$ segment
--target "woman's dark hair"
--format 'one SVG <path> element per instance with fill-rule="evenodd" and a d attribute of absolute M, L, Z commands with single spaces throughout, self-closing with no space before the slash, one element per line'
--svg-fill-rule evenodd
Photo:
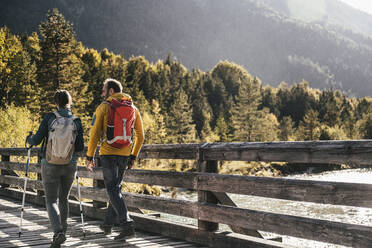
<path fill-rule="evenodd" d="M 66 105 L 71 105 L 72 103 L 72 98 L 68 91 L 64 90 L 57 90 L 54 96 L 54 100 L 58 107 L 66 107 Z"/>
<path fill-rule="evenodd" d="M 123 86 L 122 88 L 122 84 L 118 81 L 114 79 L 110 78 L 104 81 L 104 85 L 108 86 L 107 87 L 107 91 L 108 91 L 112 88 L 116 94 L 117 93 L 122 92 Z"/>

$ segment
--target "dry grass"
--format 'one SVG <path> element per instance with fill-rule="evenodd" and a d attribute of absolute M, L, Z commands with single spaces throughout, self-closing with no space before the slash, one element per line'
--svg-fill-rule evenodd
<path fill-rule="evenodd" d="M 281 164 L 275 163 L 275 164 L 263 162 L 253 162 L 231 161 L 224 161 L 219 163 L 219 173 L 224 174 L 236 175 L 255 176 L 273 177 L 274 176 L 282 176 L 282 172 L 277 168 L 283 165 Z"/>

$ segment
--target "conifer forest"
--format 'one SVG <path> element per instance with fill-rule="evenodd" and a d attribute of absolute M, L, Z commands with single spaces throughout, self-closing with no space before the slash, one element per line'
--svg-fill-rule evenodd
<path fill-rule="evenodd" d="M 151 63 L 143 56 L 125 57 L 105 49 L 100 51 L 87 47 L 76 39 L 73 24 L 68 21 L 56 8 L 48 12 L 40 24 L 38 33 L 18 35 L 4 25 L 0 31 L 0 147 L 22 147 L 29 130 L 36 131 L 42 115 L 54 109 L 53 98 L 56 89 L 67 89 L 71 94 L 74 102 L 72 112 L 83 120 L 85 136 L 87 140 L 90 122 L 96 108 L 102 100 L 100 96 L 103 82 L 106 78 L 114 78 L 122 82 L 125 93 L 131 95 L 142 116 L 145 130 L 145 144 L 220 142 L 291 141 L 365 139 L 372 138 L 372 99 L 368 97 L 349 97 L 341 91 L 332 88 L 316 89 L 310 87 L 306 79 L 299 82 L 282 82 L 276 88 L 266 84 L 258 77 L 249 73 L 249 68 L 227 61 L 221 61 L 208 71 L 197 69 L 188 69 L 170 53 L 166 58 Z"/>

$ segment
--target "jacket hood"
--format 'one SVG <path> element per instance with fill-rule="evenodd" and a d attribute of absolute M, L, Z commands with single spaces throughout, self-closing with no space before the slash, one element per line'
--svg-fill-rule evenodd
<path fill-rule="evenodd" d="M 72 116 L 72 114 L 71 109 L 67 108 L 60 107 L 57 112 L 62 116 L 64 117 L 68 117 Z"/>
<path fill-rule="evenodd" d="M 128 94 L 122 93 L 116 93 L 110 96 L 105 100 L 110 101 L 113 99 L 120 100 L 128 100 L 132 101 L 131 95 L 130 97 Z"/>

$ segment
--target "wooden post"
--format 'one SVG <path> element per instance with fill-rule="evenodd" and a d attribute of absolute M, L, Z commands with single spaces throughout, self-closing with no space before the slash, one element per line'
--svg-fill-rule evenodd
<path fill-rule="evenodd" d="M 102 180 L 93 179 L 93 187 L 96 188 L 105 188 L 104 181 Z M 97 201 L 93 200 L 93 207 L 96 208 L 102 208 L 107 207 L 107 203 L 105 202 Z M 100 161 L 99 157 L 95 157 L 95 166 L 100 167 Z"/>
<path fill-rule="evenodd" d="M 218 173 L 218 165 L 217 161 L 206 161 L 208 162 L 203 161 L 199 161 L 199 169 L 198 167 L 199 172 L 216 173 Z M 201 203 L 210 203 L 217 204 L 218 202 L 217 198 L 215 196 L 212 192 L 208 191 L 198 191 L 198 202 Z M 198 220 L 198 226 L 199 230 L 208 231 L 213 232 L 218 230 L 218 223 L 211 222 Z"/>
<path fill-rule="evenodd" d="M 10 156 L 6 155 L 2 155 L 1 157 L 1 161 L 4 161 L 9 162 L 10 160 Z M 1 169 L 0 171 L 0 175 L 9 175 L 9 172 L 7 170 Z M 1 184 L 0 186 L 3 188 L 11 186 L 8 184 Z"/>

